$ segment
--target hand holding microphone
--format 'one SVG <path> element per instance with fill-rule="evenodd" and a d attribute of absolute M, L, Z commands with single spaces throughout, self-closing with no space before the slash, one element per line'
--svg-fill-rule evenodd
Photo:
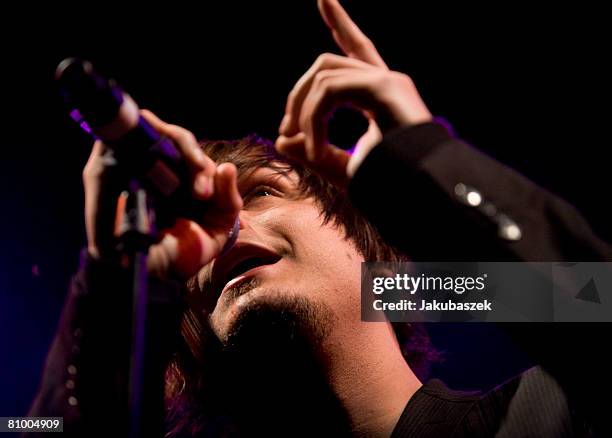
<path fill-rule="evenodd" d="M 200 268 L 216 257 L 226 246 L 236 222 L 243 203 L 237 188 L 237 170 L 233 164 L 225 163 L 218 165 L 203 152 L 192 133 L 181 127 L 165 123 L 149 111 L 139 109 L 133 100 L 119 89 L 113 81 L 107 81 L 96 74 L 88 63 L 76 60 L 65 60 L 58 68 L 57 77 L 67 102 L 74 108 L 70 115 L 98 137 L 83 172 L 85 195 L 85 217 L 89 254 L 95 258 L 105 257 L 114 251 L 113 232 L 117 197 L 130 177 L 137 177 L 153 194 L 165 217 L 165 228 L 160 231 L 157 243 L 150 247 L 148 261 L 149 272 L 162 277 L 170 274 L 186 279 L 196 274 Z"/>

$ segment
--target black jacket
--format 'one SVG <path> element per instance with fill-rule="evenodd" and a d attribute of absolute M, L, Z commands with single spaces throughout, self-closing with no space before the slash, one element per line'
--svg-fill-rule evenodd
<path fill-rule="evenodd" d="M 575 262 L 612 260 L 612 247 L 597 237 L 586 221 L 573 206 L 478 150 L 452 136 L 442 123 L 428 123 L 390 133 L 368 156 L 352 180 L 350 190 L 352 201 L 378 229 L 383 237 L 418 261 L 522 261 Z M 608 436 L 607 403 L 600 401 L 596 395 L 609 393 L 612 387 L 606 378 L 610 364 L 601 341 L 611 334 L 609 323 L 518 323 L 501 325 L 541 365 L 486 394 L 468 394 L 449 390 L 438 381 L 426 383 L 410 401 L 396 427 L 393 437 L 482 436 Z M 477 192 L 482 202 L 473 207 L 466 198 L 468 192 Z"/>
<path fill-rule="evenodd" d="M 385 239 L 417 260 L 522 261 L 593 261 L 612 260 L 612 251 L 609 245 L 596 237 L 587 223 L 572 206 L 465 143 L 453 138 L 442 124 L 429 123 L 391 132 L 366 158 L 349 187 L 352 201 L 378 229 Z M 492 436 L 499 430 L 501 436 L 529 436 L 529 432 L 548 430 L 551 436 L 586 433 L 603 418 L 603 407 L 593 397 L 609 364 L 602 354 L 593 355 L 593 348 L 601 349 L 600 343 L 590 336 L 597 330 L 608 330 L 607 325 L 555 324 L 542 325 L 523 324 L 505 327 L 542 365 L 504 385 L 488 395 L 452 392 L 437 380 L 427 382 L 411 400 L 397 425 L 394 436 Z M 47 359 L 39 392 L 29 415 L 64 416 L 65 430 L 83 433 L 95 424 L 99 433 L 104 431 L 106 415 L 112 415 L 118 400 L 125 396 L 129 324 L 128 295 L 115 286 L 126 273 L 114 265 L 85 259 L 85 264 L 73 281 L 56 336 Z M 160 331 L 160 352 L 162 359 L 170 354 L 173 337 L 168 333 L 178 333 L 180 284 L 153 280 L 152 290 L 159 314 L 165 325 Z M 465 198 L 466 191 L 478 191 L 484 201 L 479 207 L 471 207 Z M 125 424 L 125 419 L 117 418 L 109 433 L 116 433 L 116 423 Z M 600 363 L 590 360 L 596 355 Z"/>

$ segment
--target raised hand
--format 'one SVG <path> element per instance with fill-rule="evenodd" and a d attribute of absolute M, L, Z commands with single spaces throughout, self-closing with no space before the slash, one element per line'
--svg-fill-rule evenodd
<path fill-rule="evenodd" d="M 410 77 L 402 73 L 389 70 L 373 43 L 357 26 L 337 0 L 319 0 L 318 4 L 321 15 L 335 40 L 346 56 L 327 54 L 320 55 L 313 65 L 298 81 L 290 92 L 276 145 L 278 151 L 304 163 L 339 185 L 347 184 L 369 151 L 380 142 L 382 134 L 390 129 L 401 126 L 408 126 L 429 121 L 432 117 Z M 330 116 L 337 108 L 344 105 L 350 105 L 361 110 L 369 121 L 369 128 L 358 141 L 352 155 L 328 143 L 327 123 Z"/>

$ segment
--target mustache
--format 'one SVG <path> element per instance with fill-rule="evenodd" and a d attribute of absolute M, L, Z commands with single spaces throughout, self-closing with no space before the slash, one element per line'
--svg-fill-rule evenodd
<path fill-rule="evenodd" d="M 211 264 L 204 268 L 188 282 L 187 287 L 191 305 L 204 310 L 208 313 L 212 313 L 215 308 L 220 297 L 220 290 L 214 290 L 220 286 L 215 286 L 212 277 L 212 273 Z M 257 287 L 261 284 L 261 280 L 255 276 L 227 289 L 225 293 L 225 302 L 229 304 L 239 297 L 249 292 Z"/>
<path fill-rule="evenodd" d="M 249 292 L 257 287 L 261 284 L 261 280 L 257 277 L 253 277 L 241 283 L 226 289 L 225 293 L 226 297 L 228 303 L 233 301 L 239 297 Z"/>

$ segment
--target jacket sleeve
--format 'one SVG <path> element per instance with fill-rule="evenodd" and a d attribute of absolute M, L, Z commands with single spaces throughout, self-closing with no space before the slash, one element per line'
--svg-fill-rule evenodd
<path fill-rule="evenodd" d="M 93 431 L 114 434 L 127 430 L 127 396 L 131 333 L 131 301 L 130 278 L 128 272 L 115 263 L 95 261 L 86 256 L 84 251 L 82 266 L 72 280 L 55 336 L 46 359 L 38 392 L 29 412 L 29 416 L 56 416 L 64 418 L 64 431 L 89 435 Z M 163 379 L 163 371 L 172 351 L 177 336 L 181 311 L 181 284 L 173 281 L 165 281 L 149 278 L 148 330 L 156 348 L 148 350 L 155 363 L 148 362 L 148 372 L 152 372 Z"/>
<path fill-rule="evenodd" d="M 480 151 L 453 137 L 442 124 L 432 122 L 392 131 L 366 158 L 351 181 L 349 191 L 352 201 L 379 230 L 385 240 L 406 252 L 411 258 L 421 261 L 437 260 L 442 261 L 597 261 L 612 260 L 612 248 L 596 236 L 584 218 L 570 204 L 535 184 L 512 169 L 496 161 Z"/>
<path fill-rule="evenodd" d="M 356 173 L 348 189 L 352 201 L 377 228 L 384 239 L 417 261 L 496 261 L 563 262 L 612 261 L 612 249 L 610 244 L 597 237 L 587 222 L 573 206 L 480 151 L 453 137 L 443 125 L 433 122 L 397 130 L 389 134 L 368 155 Z M 556 379 L 584 414 L 597 422 L 609 416 L 594 395 L 612 390 L 612 385 L 605 377 L 611 364 L 607 354 L 602 351 L 602 339 L 609 338 L 611 328 L 607 323 L 500 323 L 499 327 L 511 336 L 517 344 Z"/>

